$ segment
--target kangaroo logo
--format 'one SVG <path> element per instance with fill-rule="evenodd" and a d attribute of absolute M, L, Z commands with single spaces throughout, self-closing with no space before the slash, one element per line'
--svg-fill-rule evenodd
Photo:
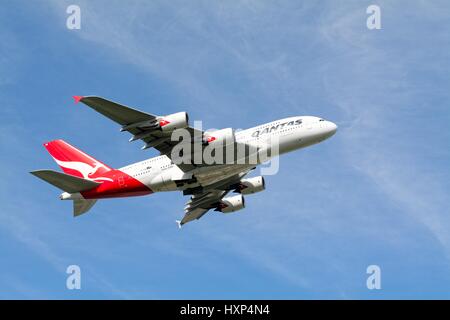
<path fill-rule="evenodd" d="M 98 162 L 94 162 L 94 166 L 92 166 L 88 164 L 83 162 L 73 161 L 61 161 L 55 158 L 54 159 L 58 165 L 62 167 L 67 169 L 71 169 L 77 171 L 82 175 L 84 179 L 93 180 L 91 181 L 102 180 L 109 181 L 113 182 L 113 180 L 109 178 L 103 177 L 98 177 L 92 178 L 92 174 L 93 175 L 101 168 L 107 169 L 104 165 Z"/>

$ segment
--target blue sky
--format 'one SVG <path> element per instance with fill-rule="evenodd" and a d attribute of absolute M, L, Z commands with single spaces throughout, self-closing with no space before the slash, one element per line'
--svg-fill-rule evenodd
<path fill-rule="evenodd" d="M 0 186 L 0 298 L 282 298 L 299 299 L 322 298 L 450 298 L 450 182 L 449 167 L 450 3 L 446 1 L 269 1 L 199 1 L 190 3 L 174 1 L 55 1 L 5 1 L 0 12 L 0 135 L 2 175 Z M 210 214 L 178 231 L 173 220 L 180 218 L 186 197 L 178 193 L 162 193 L 140 198 L 100 201 L 89 214 L 73 219 L 71 203 L 58 200 L 59 191 L 28 174 L 31 169 L 58 168 L 42 146 L 43 141 L 62 138 L 111 166 L 118 167 L 156 155 L 152 150 L 141 151 L 139 143 L 128 144 L 128 135 L 119 132 L 117 126 L 81 104 L 74 105 L 71 95 L 99 95 L 160 115 L 186 110 L 192 119 L 204 121 L 204 126 L 245 128 L 291 115 L 318 115 L 337 123 L 340 131 L 327 142 L 281 157 L 279 175 L 266 177 L 267 191 L 247 197 L 247 209 L 232 215 Z M 82 272 L 82 291 L 65 289 L 67 265 L 78 264 Z M 381 266 L 382 290 L 373 291 L 366 289 L 366 267 L 372 264 Z M 372 3 L 381 6 L 382 30 L 366 29 L 366 7 Z M 66 29 L 66 7 L 73 2 L 81 7 L 81 30 Z"/>

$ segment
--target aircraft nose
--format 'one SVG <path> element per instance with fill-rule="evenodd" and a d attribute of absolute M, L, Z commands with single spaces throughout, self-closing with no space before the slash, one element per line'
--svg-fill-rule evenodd
<path fill-rule="evenodd" d="M 333 134 L 336 133 L 338 127 L 335 123 L 331 122 L 330 123 L 330 130 Z"/>
<path fill-rule="evenodd" d="M 326 134 L 327 138 L 330 137 L 336 133 L 337 129 L 338 128 L 336 124 L 330 121 L 327 121 L 325 131 L 326 129 Z"/>

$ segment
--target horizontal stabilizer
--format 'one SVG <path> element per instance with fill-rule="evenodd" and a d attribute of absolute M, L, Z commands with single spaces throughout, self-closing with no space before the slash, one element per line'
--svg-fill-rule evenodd
<path fill-rule="evenodd" d="M 100 183 L 66 174 L 51 170 L 38 170 L 30 172 L 30 173 L 43 180 L 66 192 L 73 193 L 89 190 L 97 187 Z"/>
<path fill-rule="evenodd" d="M 98 200 L 94 199 L 75 199 L 73 202 L 73 213 L 74 217 L 75 217 L 87 212 L 96 202 Z"/>

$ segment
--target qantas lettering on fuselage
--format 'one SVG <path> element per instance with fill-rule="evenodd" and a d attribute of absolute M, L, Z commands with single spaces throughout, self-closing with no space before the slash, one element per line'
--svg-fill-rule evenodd
<path fill-rule="evenodd" d="M 251 135 L 253 137 L 258 137 L 265 134 L 275 132 L 279 130 L 281 130 L 287 126 L 295 126 L 303 124 L 301 119 L 296 119 L 298 120 L 286 122 L 276 125 L 270 127 L 266 127 L 266 128 L 262 130 L 258 130 L 254 131 Z"/>

